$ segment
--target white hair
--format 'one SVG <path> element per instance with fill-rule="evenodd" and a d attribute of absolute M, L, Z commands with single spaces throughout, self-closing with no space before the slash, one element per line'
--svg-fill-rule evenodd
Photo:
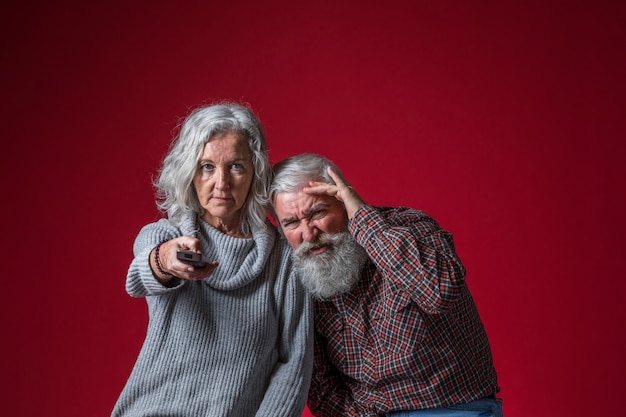
<path fill-rule="evenodd" d="M 158 208 L 167 214 L 171 222 L 179 225 L 184 213 L 192 211 L 200 215 L 204 212 L 193 184 L 193 179 L 206 143 L 226 133 L 232 133 L 247 140 L 254 168 L 254 176 L 248 197 L 242 208 L 242 231 L 248 234 L 253 226 L 260 229 L 265 229 L 266 209 L 268 202 L 268 189 L 272 175 L 264 131 L 260 122 L 250 109 L 240 104 L 225 102 L 198 108 L 192 111 L 183 122 L 179 132 L 165 158 L 155 184 Z"/>

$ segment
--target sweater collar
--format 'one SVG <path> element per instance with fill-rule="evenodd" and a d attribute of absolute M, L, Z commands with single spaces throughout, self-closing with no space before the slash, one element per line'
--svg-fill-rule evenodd
<path fill-rule="evenodd" d="M 240 288 L 250 283 L 260 276 L 276 240 L 276 232 L 270 222 L 266 221 L 267 226 L 264 231 L 253 227 L 252 238 L 238 238 L 227 235 L 214 228 L 195 216 L 193 228 L 189 221 L 183 221 L 182 229 L 194 229 L 192 230 L 183 230 L 184 233 L 197 237 L 201 242 L 205 258 L 210 261 L 216 260 L 219 264 L 212 274 L 203 281 L 208 285 L 219 290 L 231 290 Z"/>

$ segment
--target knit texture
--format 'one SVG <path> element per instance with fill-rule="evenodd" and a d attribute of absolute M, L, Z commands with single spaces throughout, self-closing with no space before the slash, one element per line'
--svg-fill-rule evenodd
<path fill-rule="evenodd" d="M 113 417 L 165 416 L 298 417 L 302 414 L 310 381 L 312 363 L 311 308 L 305 292 L 292 270 L 289 247 L 270 223 L 265 231 L 254 230 L 252 239 L 233 238 L 220 232 L 191 215 L 177 229 L 164 219 L 143 227 L 134 244 L 135 257 L 130 266 L 125 287 L 132 297 L 145 297 L 149 310 L 149 322 L 146 338 L 137 361 L 112 413 Z M 181 281 L 173 288 L 166 288 L 154 279 L 147 257 L 158 242 L 182 235 L 191 235 L 200 239 L 206 259 L 219 261 L 219 265 L 211 275 L 202 281 Z"/>

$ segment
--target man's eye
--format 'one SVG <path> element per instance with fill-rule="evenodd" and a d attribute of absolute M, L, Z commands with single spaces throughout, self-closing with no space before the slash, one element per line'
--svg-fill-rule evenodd
<path fill-rule="evenodd" d="M 327 213 L 326 210 L 317 210 L 311 214 L 311 219 L 316 220 L 323 218 L 326 214 Z"/>
<path fill-rule="evenodd" d="M 297 222 L 291 221 L 290 222 L 286 222 L 282 224 L 282 227 L 287 230 L 293 230 L 297 228 Z"/>

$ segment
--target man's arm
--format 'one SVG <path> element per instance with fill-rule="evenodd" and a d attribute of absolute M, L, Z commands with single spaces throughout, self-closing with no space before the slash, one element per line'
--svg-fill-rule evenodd
<path fill-rule="evenodd" d="M 446 312 L 456 300 L 465 284 L 465 269 L 456 254 L 451 234 L 440 228 L 436 221 L 422 211 L 404 207 L 397 208 L 364 206 L 356 212 L 349 224 L 350 231 L 360 245 L 364 247 L 372 260 L 387 279 L 393 280 L 398 287 L 406 291 L 417 304 L 426 312 L 433 314 Z"/>

